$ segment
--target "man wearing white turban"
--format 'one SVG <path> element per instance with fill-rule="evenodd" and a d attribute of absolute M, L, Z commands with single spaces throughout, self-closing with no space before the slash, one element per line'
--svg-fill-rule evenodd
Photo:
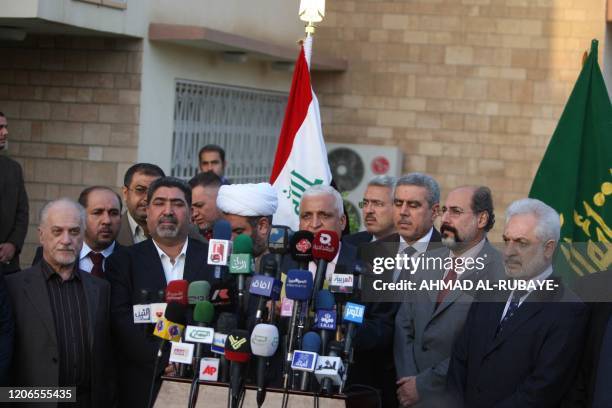
<path fill-rule="evenodd" d="M 257 261 L 267 250 L 267 243 L 272 221 L 272 215 L 277 211 L 278 202 L 276 190 L 268 183 L 260 183 L 256 184 L 242 184 L 224 185 L 220 187 L 217 197 L 217 206 L 223 213 L 223 218 L 230 223 L 232 230 L 232 239 L 241 234 L 249 235 L 253 241 L 253 254 Z"/>

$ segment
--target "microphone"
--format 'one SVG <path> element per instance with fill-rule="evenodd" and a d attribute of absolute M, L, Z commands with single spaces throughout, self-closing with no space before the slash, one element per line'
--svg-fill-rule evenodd
<path fill-rule="evenodd" d="M 321 346 L 321 337 L 316 333 L 311 331 L 306 333 L 303 339 L 302 350 L 296 350 L 293 355 L 291 367 L 293 370 L 302 371 L 300 390 L 306 392 L 309 388 L 309 373 L 315 371 L 315 368 Z"/>
<path fill-rule="evenodd" d="M 312 301 L 314 306 L 314 295 L 323 288 L 323 283 L 326 277 L 327 265 L 330 262 L 336 257 L 339 249 L 339 241 L 338 236 L 334 231 L 326 230 L 321 230 L 315 234 L 312 246 L 312 255 L 317 263 L 314 286 L 313 297 Z"/>
<path fill-rule="evenodd" d="M 186 321 L 185 313 L 186 309 L 185 305 L 177 302 L 172 302 L 167 305 L 164 316 L 156 323 L 154 332 L 153 334 L 161 339 L 159 347 L 154 364 L 153 376 L 150 389 L 149 398 L 147 406 L 152 408 L 153 402 L 153 397 L 159 364 L 162 357 L 164 347 L 168 340 L 173 341 L 180 341 L 185 327 Z"/>
<path fill-rule="evenodd" d="M 188 305 L 188 290 L 189 282 L 186 280 L 174 280 L 170 281 L 165 289 L 165 297 L 166 303 L 179 303 L 183 305 Z"/>
<path fill-rule="evenodd" d="M 263 259 L 263 275 L 255 275 L 251 281 L 249 292 L 252 295 L 259 296 L 255 317 L 255 324 L 260 323 L 264 318 L 264 314 L 266 311 L 266 302 L 269 300 L 275 301 L 279 300 L 282 286 L 282 281 L 274 278 L 277 265 L 275 260 L 272 257 L 266 256 Z M 274 307 L 272 307 L 270 321 L 274 322 Z"/>
<path fill-rule="evenodd" d="M 225 347 L 225 357 L 230 363 L 230 386 L 229 390 L 231 398 L 231 408 L 238 408 L 244 384 L 243 371 L 244 364 L 250 360 L 251 351 L 250 348 L 249 335 L 248 331 L 237 329 L 227 336 Z"/>
<path fill-rule="evenodd" d="M 266 394 L 265 373 L 269 358 L 273 356 L 278 348 L 279 340 L 279 335 L 278 328 L 275 326 L 270 324 L 260 323 L 255 326 L 250 337 L 251 347 L 253 355 L 257 356 L 257 376 L 256 380 L 257 384 L 257 401 L 258 407 L 262 406 L 265 400 Z"/>
<path fill-rule="evenodd" d="M 134 324 L 149 324 L 152 322 L 151 311 L 150 292 L 146 289 L 141 289 L 139 293 L 139 298 L 136 304 L 133 305 L 133 314 Z"/>
<path fill-rule="evenodd" d="M 238 315 L 242 316 L 244 308 L 245 275 L 251 275 L 253 268 L 253 242 L 251 237 L 247 235 L 241 234 L 234 239 L 232 253 L 230 256 L 229 271 L 232 275 L 237 274 L 238 298 Z M 239 316 L 239 321 L 243 321 L 242 320 Z"/>
<path fill-rule="evenodd" d="M 189 305 L 197 305 L 198 302 L 207 301 L 209 297 L 211 286 L 208 281 L 201 280 L 199 281 L 195 281 L 190 283 L 188 287 L 188 301 Z"/>
<path fill-rule="evenodd" d="M 225 357 L 225 343 L 227 339 L 227 335 L 238 327 L 237 319 L 234 314 L 227 312 L 221 312 L 218 317 L 211 347 L 211 352 L 220 355 L 219 370 L 221 377 L 221 381 L 227 383 L 229 380 L 229 369 L 227 360 Z"/>
<path fill-rule="evenodd" d="M 342 349 L 342 345 L 338 342 L 334 341 L 330 343 L 330 349 L 329 356 L 318 356 L 315 372 L 315 376 L 321 385 L 321 389 L 324 394 L 330 394 L 332 390 L 332 384 L 341 387 L 342 385 L 345 372 L 344 366 L 340 357 L 338 356 Z"/>
<path fill-rule="evenodd" d="M 343 318 L 343 322 L 348 324 L 347 329 L 346 337 L 343 352 L 345 356 L 349 356 L 351 350 L 353 337 L 354 337 L 356 328 L 363 323 L 364 318 L 365 306 L 351 302 L 347 302 L 344 309 Z"/>
<path fill-rule="evenodd" d="M 319 290 L 315 299 L 315 308 L 316 312 L 314 321 L 315 327 L 319 332 L 321 340 L 321 348 L 318 352 L 324 356 L 327 352 L 327 345 L 330 340 L 333 339 L 336 329 L 336 311 L 334 310 L 335 304 L 334 297 L 329 290 Z"/>
<path fill-rule="evenodd" d="M 290 254 L 293 260 L 298 264 L 298 268 L 308 270 L 308 263 L 313 260 L 312 255 L 312 243 L 314 239 L 314 235 L 311 231 L 301 230 L 294 234 L 290 239 L 289 248 Z"/>
<path fill-rule="evenodd" d="M 290 246 L 290 240 L 292 237 L 294 232 L 288 227 L 283 225 L 272 225 L 268 238 L 268 250 L 273 255 L 277 265 L 274 276 L 277 279 L 281 279 L 281 272 L 280 267 L 282 264 L 282 257 L 289 252 Z"/>
<path fill-rule="evenodd" d="M 155 295 L 155 303 L 150 303 L 151 313 L 151 323 L 156 324 L 164 315 L 167 304 L 165 301 L 165 290 L 160 288 Z M 154 294 L 151 294 L 152 299 Z"/>
<path fill-rule="evenodd" d="M 287 298 L 293 301 L 293 306 L 289 329 L 289 342 L 287 352 L 286 365 L 287 369 L 285 373 L 284 385 L 285 389 L 288 385 L 289 367 L 292 360 L 292 355 L 295 344 L 299 344 L 303 327 L 303 311 L 308 309 L 307 303 L 311 296 L 313 288 L 313 281 L 312 274 L 307 270 L 292 269 L 288 271 L 285 286 L 285 291 Z M 296 327 L 299 319 L 299 327 Z M 305 301 L 306 305 L 302 306 Z"/>
<path fill-rule="evenodd" d="M 231 251 L 231 238 L 232 232 L 230 223 L 226 220 L 220 219 L 213 224 L 213 238 L 209 242 L 207 261 L 208 264 L 214 266 L 214 277 L 217 279 L 222 279 L 224 268 L 227 266 L 229 254 Z"/>
<path fill-rule="evenodd" d="M 190 390 L 189 401 L 188 407 L 191 408 L 195 407 L 197 400 L 199 387 L 198 386 L 200 362 L 205 350 L 203 344 L 211 344 L 213 340 L 214 330 L 208 326 L 212 321 L 214 317 L 214 306 L 209 302 L 205 300 L 196 302 L 194 309 L 193 319 L 196 324 L 195 326 L 187 326 L 185 332 L 185 341 L 195 343 L 196 345 L 192 364 L 194 373 Z M 200 281 L 207 283 L 206 281 Z M 206 286 L 201 287 L 206 288 Z"/>

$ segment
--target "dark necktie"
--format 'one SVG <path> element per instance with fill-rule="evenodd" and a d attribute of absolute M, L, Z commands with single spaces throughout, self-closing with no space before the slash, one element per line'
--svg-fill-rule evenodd
<path fill-rule="evenodd" d="M 407 255 L 407 258 L 411 258 L 413 254 L 417 252 L 417 251 L 414 247 L 410 246 L 408 246 L 403 250 L 401 251 L 402 257 L 403 260 L 403 255 Z M 394 270 L 393 282 L 397 282 L 399 278 L 403 268 L 399 268 Z M 412 269 L 413 264 L 409 264 L 410 266 L 410 270 L 407 271 L 411 274 L 415 272 Z"/>
<path fill-rule="evenodd" d="M 527 294 L 527 291 L 520 291 L 516 290 L 512 292 L 512 293 L 509 305 L 505 315 L 498 325 L 496 335 L 500 335 L 507 323 L 513 316 L 517 311 L 519 307 L 520 303 L 520 298 Z"/>
<path fill-rule="evenodd" d="M 91 272 L 92 275 L 95 276 L 102 278 L 104 276 L 103 267 L 104 256 L 100 253 L 96 253 L 92 251 L 88 254 L 93 264 L 93 266 Z"/>
<path fill-rule="evenodd" d="M 453 264 L 446 275 L 443 281 L 445 285 L 445 286 L 438 294 L 436 302 L 436 309 L 439 305 L 439 304 L 443 302 L 443 301 L 450 291 L 450 289 L 446 285 L 450 282 L 454 283 L 457 279 L 457 275 L 455 271 L 454 270 L 454 258 L 453 260 Z"/>

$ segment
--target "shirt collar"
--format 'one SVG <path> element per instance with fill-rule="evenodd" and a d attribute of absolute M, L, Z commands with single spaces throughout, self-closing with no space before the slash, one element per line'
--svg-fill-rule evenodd
<path fill-rule="evenodd" d="M 135 237 L 137 228 L 141 228 L 140 227 L 136 221 L 134 220 L 129 211 L 126 211 L 127 217 L 128 217 L 128 221 L 132 235 L 133 237 L 134 235 Z"/>
<path fill-rule="evenodd" d="M 44 277 L 46 281 L 48 281 L 53 278 L 57 278 L 62 279 L 60 275 L 56 272 L 53 269 L 43 258 L 40 262 L 42 272 Z M 80 281 L 81 277 L 79 273 L 79 269 L 76 266 L 76 261 L 71 278 L 67 280 L 75 278 Z"/>
<path fill-rule="evenodd" d="M 431 227 L 429 231 L 417 241 L 411 245 L 418 253 L 423 252 L 426 250 L 430 240 L 433 233 L 433 227 Z M 400 238 L 399 253 L 405 249 L 410 246 L 400 234 Z"/>
<path fill-rule="evenodd" d="M 176 259 L 178 259 L 182 257 L 186 257 L 186 253 L 188 244 L 189 238 L 186 238 L 183 246 L 179 254 Z M 160 258 L 161 259 L 164 257 L 170 258 L 169 257 L 157 244 L 153 238 L 152 240 L 153 242 Z"/>
<path fill-rule="evenodd" d="M 88 257 L 90 252 L 96 252 L 88 246 L 88 244 L 84 241 L 83 240 L 83 245 L 80 254 L 80 260 L 84 259 L 84 258 Z M 100 252 L 104 257 L 104 258 L 108 258 L 113 252 L 115 247 L 116 242 L 114 240 L 110 245 Z"/>
<path fill-rule="evenodd" d="M 484 246 L 485 240 L 484 236 L 477 244 L 463 253 L 459 255 L 456 255 L 451 249 L 450 253 L 450 257 L 455 258 L 476 258 L 476 257 L 481 251 Z"/>

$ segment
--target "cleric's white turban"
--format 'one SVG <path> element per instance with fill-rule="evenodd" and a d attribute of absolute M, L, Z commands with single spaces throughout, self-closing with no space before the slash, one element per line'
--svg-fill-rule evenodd
<path fill-rule="evenodd" d="M 256 184 L 244 184 L 222 185 L 219 189 L 216 202 L 219 209 L 225 213 L 243 216 L 269 216 L 275 213 L 278 206 L 278 200 L 276 190 L 268 183 L 260 183 Z"/>

